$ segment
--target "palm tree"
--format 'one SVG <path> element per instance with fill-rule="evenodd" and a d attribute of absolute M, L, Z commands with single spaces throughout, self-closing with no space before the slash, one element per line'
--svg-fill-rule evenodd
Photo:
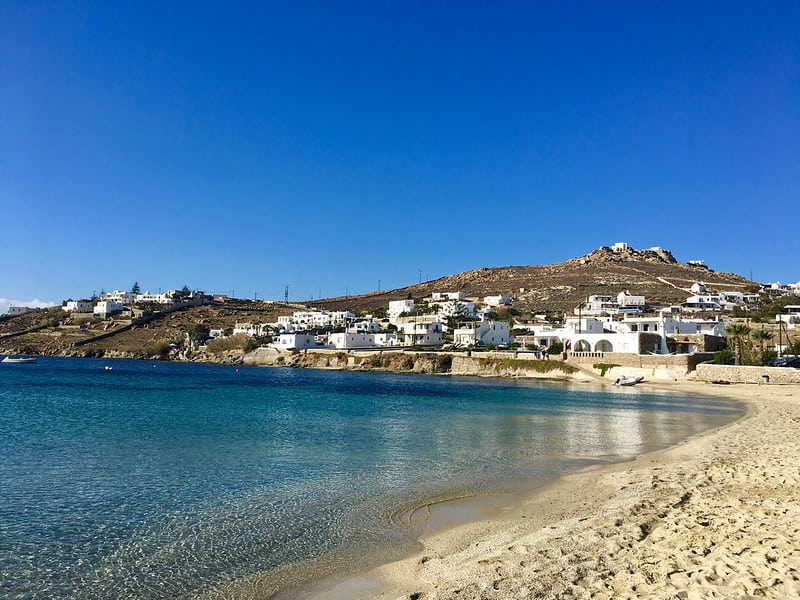
<path fill-rule="evenodd" d="M 764 353 L 764 348 L 765 344 L 774 338 L 774 334 L 762 328 L 762 329 L 754 331 L 751 335 L 752 340 L 759 344 L 760 356 L 763 357 Z M 762 362 L 765 359 L 761 358 Z"/>
<path fill-rule="evenodd" d="M 750 329 L 745 323 L 729 323 L 725 328 L 724 332 L 726 338 L 732 339 L 734 346 L 734 364 L 738 366 L 741 364 L 741 348 L 742 340 L 750 334 Z"/>

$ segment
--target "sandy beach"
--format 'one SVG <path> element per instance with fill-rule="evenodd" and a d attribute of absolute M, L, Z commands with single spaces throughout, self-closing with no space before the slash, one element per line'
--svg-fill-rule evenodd
<path fill-rule="evenodd" d="M 563 478 L 555 485 L 487 519 L 428 533 L 421 541 L 424 547 L 417 555 L 341 581 L 330 583 L 303 598 L 373 598 L 383 600 L 562 598 L 789 598 L 800 596 L 800 386 L 756 385 L 716 386 L 688 381 L 674 384 L 647 384 L 647 389 L 724 396 L 748 403 L 748 415 L 733 424 L 631 462 L 592 468 Z"/>

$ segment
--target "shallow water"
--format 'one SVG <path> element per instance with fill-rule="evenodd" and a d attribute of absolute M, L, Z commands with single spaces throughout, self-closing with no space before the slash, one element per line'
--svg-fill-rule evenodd
<path fill-rule="evenodd" d="M 735 419 L 742 407 L 723 401 L 652 395 L 629 389 L 605 393 L 561 385 L 409 375 L 228 367 L 148 362 L 44 358 L 35 365 L 0 365 L 0 486 L 0 596 L 7 598 L 188 598 L 225 588 L 228 583 L 350 549 L 399 550 L 413 544 L 414 529 L 403 525 L 396 509 L 458 490 L 513 489 L 520 481 L 547 480 L 595 461 L 626 459 Z"/>

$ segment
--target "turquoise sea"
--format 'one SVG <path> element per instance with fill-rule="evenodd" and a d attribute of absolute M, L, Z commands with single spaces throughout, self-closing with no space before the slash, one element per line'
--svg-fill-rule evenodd
<path fill-rule="evenodd" d="M 602 393 L 578 386 L 428 376 L 232 367 L 138 361 L 42 358 L 36 365 L 0 365 L 0 598 L 189 598 L 207 595 L 236 596 L 239 581 L 276 581 L 319 568 L 347 568 L 356 556 L 385 560 L 413 547 L 415 530 L 398 517 L 400 509 L 454 493 L 520 489 L 598 461 L 624 460 L 740 417 L 741 406 L 720 400 L 651 395 L 634 388 Z"/>

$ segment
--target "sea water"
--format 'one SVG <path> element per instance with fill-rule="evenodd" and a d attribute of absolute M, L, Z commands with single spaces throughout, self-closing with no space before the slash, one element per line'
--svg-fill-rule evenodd
<path fill-rule="evenodd" d="M 208 595 L 237 595 L 237 583 L 286 572 L 303 573 L 303 565 L 346 565 L 347 556 L 389 557 L 413 546 L 414 531 L 397 518 L 401 508 L 456 494 L 515 488 L 521 482 L 543 482 L 596 461 L 624 460 L 735 419 L 742 407 L 725 401 L 643 393 L 633 388 L 604 392 L 574 386 L 412 375 L 230 367 L 156 362 L 42 358 L 36 365 L 0 365 L 0 596 L 4 598 L 187 598 Z"/>

